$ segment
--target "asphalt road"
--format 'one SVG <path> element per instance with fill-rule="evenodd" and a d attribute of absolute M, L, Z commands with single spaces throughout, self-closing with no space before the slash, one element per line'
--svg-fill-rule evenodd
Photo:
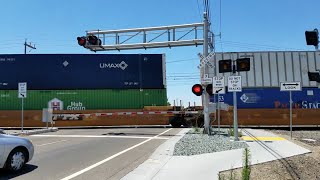
<path fill-rule="evenodd" d="M 4 170 L 0 171 L 0 179 L 33 180 L 52 179 L 57 180 L 80 179 L 90 180 L 113 179 L 119 179 L 134 169 L 151 155 L 155 149 L 169 138 L 177 134 L 182 129 L 158 128 L 128 128 L 126 129 L 88 129 L 66 130 L 61 130 L 57 132 L 38 135 L 28 136 L 27 138 L 31 139 L 35 147 L 35 151 L 34 158 L 29 162 L 21 173 L 17 174 L 10 174 Z"/>

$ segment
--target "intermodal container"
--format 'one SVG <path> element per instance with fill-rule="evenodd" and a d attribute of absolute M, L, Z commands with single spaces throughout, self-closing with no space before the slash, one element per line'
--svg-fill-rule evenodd
<path fill-rule="evenodd" d="M 289 102 L 290 96 L 288 91 L 280 91 L 280 88 L 243 88 L 242 92 L 237 92 L 237 104 L 239 109 L 288 109 L 290 105 Z M 303 86 L 302 91 L 292 91 L 292 100 L 293 102 L 292 107 L 296 109 L 320 109 L 320 88 L 304 87 Z M 230 92 L 220 96 L 218 101 L 223 102 L 233 106 L 233 94 L 234 93 Z M 213 95 L 210 99 L 212 103 L 214 100 Z"/>
<path fill-rule="evenodd" d="M 27 82 L 27 90 L 51 90 L 84 89 L 166 89 L 165 72 L 165 58 L 164 54 L 26 54 L 9 54 L 7 55 L 0 55 L 0 90 L 17 90 L 19 82 Z"/>
<path fill-rule="evenodd" d="M 24 109 L 29 110 L 41 110 L 44 108 L 52 108 L 55 110 L 83 110 L 106 109 L 140 109 L 146 106 L 163 106 L 167 104 L 167 96 L 166 89 L 105 89 L 103 90 L 29 90 L 27 93 L 27 98 L 24 99 Z M 19 99 L 17 90 L 0 90 L 0 110 L 17 110 L 21 109 L 21 99 Z"/>

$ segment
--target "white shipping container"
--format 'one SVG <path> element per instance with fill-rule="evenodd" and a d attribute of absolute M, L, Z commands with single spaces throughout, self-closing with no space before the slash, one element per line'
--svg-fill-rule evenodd
<path fill-rule="evenodd" d="M 231 73 L 219 73 L 219 60 L 226 60 L 228 59 L 235 60 L 239 58 L 250 58 L 250 71 L 246 72 L 237 72 L 236 75 L 242 75 L 242 87 L 279 87 L 281 82 L 292 81 L 300 81 L 303 87 L 316 87 L 318 83 L 309 81 L 308 75 L 308 71 L 312 72 L 316 72 L 317 69 L 320 69 L 320 52 L 312 51 L 270 51 L 268 52 L 236 52 L 216 53 L 215 59 L 216 61 L 216 69 L 217 76 L 224 76 L 227 85 L 227 77 L 231 75 Z M 209 68 L 209 77 L 214 77 L 214 68 Z"/>

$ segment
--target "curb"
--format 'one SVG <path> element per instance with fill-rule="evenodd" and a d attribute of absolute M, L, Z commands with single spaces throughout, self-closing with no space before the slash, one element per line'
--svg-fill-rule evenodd
<path fill-rule="evenodd" d="M 21 135 L 30 135 L 39 134 L 51 132 L 55 132 L 58 131 L 58 128 L 52 128 L 48 129 L 41 129 L 33 130 L 29 130 L 22 132 L 20 132 L 10 133 L 10 135 L 18 136 Z"/>
<path fill-rule="evenodd" d="M 117 126 L 60 126 L 55 128 L 64 129 L 109 129 L 126 128 L 172 128 L 172 126 L 170 125 L 121 125 Z M 7 130 L 19 130 L 22 128 L 18 127 L 0 127 L 0 129 Z M 40 128 L 38 129 L 42 128 L 43 130 L 43 127 L 24 127 L 24 129 L 28 129 L 30 130 Z M 181 128 L 183 128 L 182 126 Z"/>

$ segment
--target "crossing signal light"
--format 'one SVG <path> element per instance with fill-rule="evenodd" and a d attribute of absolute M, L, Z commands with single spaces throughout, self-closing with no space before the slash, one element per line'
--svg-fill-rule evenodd
<path fill-rule="evenodd" d="M 201 96 L 203 91 L 203 89 L 202 85 L 198 84 L 195 84 L 194 86 L 193 84 L 192 91 L 196 96 Z"/>
<path fill-rule="evenodd" d="M 305 31 L 305 36 L 307 45 L 319 46 L 318 45 L 319 43 L 318 30 L 316 29 L 312 31 Z"/>
<path fill-rule="evenodd" d="M 232 61 L 230 60 L 220 60 L 219 63 L 219 73 L 232 72 Z"/>
<path fill-rule="evenodd" d="M 86 44 L 86 37 L 77 37 L 78 44 L 81 46 L 85 46 Z"/>
<path fill-rule="evenodd" d="M 208 84 L 206 87 L 206 91 L 209 95 L 213 95 L 213 88 L 212 84 Z"/>
<path fill-rule="evenodd" d="M 88 41 L 90 45 L 101 45 L 101 41 L 97 36 L 91 35 L 89 36 L 88 37 Z"/>
<path fill-rule="evenodd" d="M 317 72 L 308 72 L 308 76 L 310 81 L 315 81 L 319 83 L 320 83 L 320 74 Z"/>
<path fill-rule="evenodd" d="M 237 59 L 236 62 L 237 66 L 237 70 L 238 72 L 243 71 L 250 71 L 250 58 L 240 58 L 242 59 Z"/>

